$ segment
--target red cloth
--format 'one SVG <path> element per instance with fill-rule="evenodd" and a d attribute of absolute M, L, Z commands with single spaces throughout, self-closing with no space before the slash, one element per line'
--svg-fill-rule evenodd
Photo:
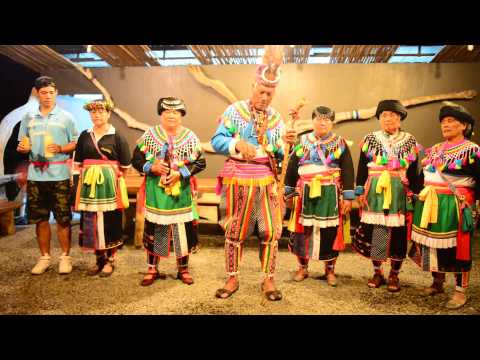
<path fill-rule="evenodd" d="M 341 203 L 339 201 L 338 205 L 339 211 L 339 225 L 337 231 L 337 235 L 333 245 L 332 249 L 336 251 L 343 251 L 345 248 L 344 238 L 343 231 L 343 215 Z"/>
<path fill-rule="evenodd" d="M 471 260 L 470 248 L 471 234 L 470 232 L 463 232 L 463 207 L 459 209 L 459 226 L 457 234 L 456 260 L 467 261 Z M 465 196 L 465 200 L 467 204 L 471 206 L 475 201 L 474 197 L 474 193 L 472 189 L 468 188 L 463 188 L 457 187 L 457 192 L 461 195 Z"/>

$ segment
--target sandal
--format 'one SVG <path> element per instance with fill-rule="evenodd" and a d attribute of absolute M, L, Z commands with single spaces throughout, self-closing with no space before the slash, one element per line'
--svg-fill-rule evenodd
<path fill-rule="evenodd" d="M 177 272 L 177 279 L 181 280 L 184 284 L 190 285 L 194 283 L 193 278 L 189 273 L 188 270 L 183 270 L 185 271 Z"/>
<path fill-rule="evenodd" d="M 216 293 L 215 294 L 216 297 L 222 299 L 226 299 L 231 296 L 239 289 L 239 285 L 237 285 L 237 286 L 235 289 L 231 290 L 224 288 L 217 289 Z M 223 294 L 227 294 L 227 296 L 222 296 Z"/>
<path fill-rule="evenodd" d="M 332 287 L 336 287 L 337 285 L 336 275 L 332 272 L 331 272 L 326 275 L 327 284 Z"/>
<path fill-rule="evenodd" d="M 87 270 L 87 275 L 90 276 L 94 276 L 101 272 L 106 263 L 106 259 L 103 257 L 97 257 L 96 264 L 92 267 Z"/>
<path fill-rule="evenodd" d="M 293 279 L 294 281 L 299 282 L 303 281 L 304 280 L 309 277 L 309 275 L 308 270 L 302 267 L 300 267 L 295 273 Z"/>
<path fill-rule="evenodd" d="M 261 288 L 261 290 L 264 294 L 268 301 L 278 301 L 282 299 L 282 294 L 280 290 L 264 291 L 264 287 L 262 283 Z"/>
<path fill-rule="evenodd" d="M 166 279 L 166 275 L 165 274 L 161 274 L 157 271 L 158 272 L 152 273 L 148 272 L 140 284 L 142 286 L 149 286 L 153 284 L 155 280 L 160 279 Z M 146 277 L 149 276 L 148 278 Z"/>
<path fill-rule="evenodd" d="M 383 275 L 379 274 L 375 273 L 377 274 L 374 274 L 373 278 L 369 280 L 367 285 L 371 288 L 378 288 L 381 286 L 386 284 L 386 281 Z"/>
<path fill-rule="evenodd" d="M 401 290 L 399 279 L 397 275 L 390 275 L 388 279 L 387 290 L 390 292 L 397 292 Z"/>
<path fill-rule="evenodd" d="M 109 260 L 107 259 L 103 267 L 101 273 L 100 271 L 99 277 L 105 278 L 106 277 L 110 277 L 113 273 L 115 269 L 114 262 L 113 260 Z M 104 271 L 105 269 L 105 265 L 107 265 L 107 264 L 111 266 L 112 270 L 109 272 Z"/>

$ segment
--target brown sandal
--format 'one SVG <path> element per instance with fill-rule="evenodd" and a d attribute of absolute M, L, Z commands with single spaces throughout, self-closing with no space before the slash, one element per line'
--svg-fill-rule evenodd
<path fill-rule="evenodd" d="M 268 291 L 264 291 L 264 287 L 262 283 L 261 288 L 261 289 L 268 301 L 277 301 L 281 300 L 283 296 L 282 295 L 281 291 L 276 289 L 277 290 Z"/>
<path fill-rule="evenodd" d="M 222 299 L 226 299 L 233 295 L 239 288 L 239 285 L 237 285 L 237 286 L 235 289 L 231 290 L 229 290 L 225 288 L 218 288 L 215 294 L 216 297 Z M 223 294 L 227 294 L 227 296 L 222 296 Z"/>
<path fill-rule="evenodd" d="M 369 280 L 367 285 L 371 288 L 378 288 L 381 286 L 386 284 L 386 281 L 383 275 L 379 274 L 375 273 L 377 274 L 374 274 L 373 278 L 369 279 Z"/>
<path fill-rule="evenodd" d="M 107 259 L 103 267 L 101 273 L 100 271 L 99 277 L 105 278 L 106 277 L 110 277 L 113 273 L 115 269 L 114 262 L 115 261 L 109 260 Z M 107 265 L 107 264 L 111 266 L 112 270 L 111 272 L 105 272 L 105 265 Z"/>
<path fill-rule="evenodd" d="M 184 284 L 190 285 L 194 283 L 193 277 L 189 274 L 188 270 L 186 270 L 177 273 L 177 279 L 181 280 Z"/>
<path fill-rule="evenodd" d="M 148 278 L 144 277 L 140 284 L 142 286 L 149 286 L 153 284 L 155 280 L 160 279 L 166 279 L 166 278 L 165 274 L 161 274 L 158 272 L 154 272 L 156 273 L 148 273 L 145 275 L 150 275 L 150 277 Z"/>
<path fill-rule="evenodd" d="M 387 290 L 390 292 L 397 292 L 401 290 L 399 279 L 397 275 L 395 275 L 391 274 L 388 279 Z"/>
<path fill-rule="evenodd" d="M 94 276 L 101 272 L 103 268 L 106 263 L 106 259 L 103 257 L 97 257 L 96 264 L 87 270 L 87 275 L 90 276 Z"/>
<path fill-rule="evenodd" d="M 299 282 L 300 282 L 304 280 L 309 277 L 308 269 L 307 271 L 304 267 L 300 267 L 295 273 L 293 279 L 294 281 Z"/>

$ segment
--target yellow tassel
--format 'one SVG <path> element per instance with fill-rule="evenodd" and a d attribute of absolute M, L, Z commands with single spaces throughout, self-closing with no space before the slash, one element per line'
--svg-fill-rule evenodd
<path fill-rule="evenodd" d="M 129 207 L 128 191 L 124 177 L 123 176 L 118 179 L 118 183 L 121 200 L 122 204 L 125 209 Z"/>
<path fill-rule="evenodd" d="M 391 178 L 390 174 L 388 170 L 384 170 L 380 176 L 377 183 L 376 188 L 376 193 L 378 194 L 383 192 L 384 196 L 383 209 L 389 209 L 391 204 L 392 196 L 391 182 Z"/>
<path fill-rule="evenodd" d="M 293 202 L 292 211 L 291 209 L 290 217 L 287 228 L 289 232 L 295 232 L 296 226 L 296 222 L 295 215 L 298 202 L 298 196 L 294 197 Z"/>
<path fill-rule="evenodd" d="M 317 176 L 314 178 L 313 178 L 310 184 L 310 187 L 309 198 L 312 198 L 321 197 L 321 186 L 322 188 L 321 181 L 321 177 Z"/>
<path fill-rule="evenodd" d="M 423 201 L 424 203 L 421 220 L 420 227 L 423 228 L 427 228 L 429 223 L 437 223 L 438 213 L 438 197 L 434 187 L 428 184 L 419 194 L 419 200 Z"/>
<path fill-rule="evenodd" d="M 336 159 L 339 159 L 341 155 L 341 149 L 339 148 L 338 147 L 336 151 L 335 149 L 334 155 Z"/>
<path fill-rule="evenodd" d="M 332 174 L 325 176 L 320 175 L 316 175 L 311 181 L 310 183 L 310 187 L 309 198 L 313 198 L 320 197 L 321 195 L 321 189 L 322 185 L 321 181 L 324 181 L 333 180 L 340 175 L 339 171 Z"/>
<path fill-rule="evenodd" d="M 88 168 L 85 174 L 84 180 L 84 184 L 91 186 L 89 197 L 90 198 L 95 198 L 96 190 L 96 184 L 100 185 L 104 183 L 104 175 L 103 175 L 101 167 L 97 165 L 92 165 L 92 166 Z"/>

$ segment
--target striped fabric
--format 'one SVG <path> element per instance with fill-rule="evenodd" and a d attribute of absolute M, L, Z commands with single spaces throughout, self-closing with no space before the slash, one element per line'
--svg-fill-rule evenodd
<path fill-rule="evenodd" d="M 226 242 L 225 247 L 227 272 L 230 274 L 237 273 L 239 264 L 241 260 L 243 241 L 252 234 L 256 225 L 258 228 L 259 238 L 261 242 L 259 255 L 261 260 L 262 271 L 270 275 L 274 274 L 278 246 L 277 242 L 281 235 L 282 225 L 280 207 L 278 202 L 276 184 L 264 186 L 250 186 L 228 185 L 224 186 L 222 199 L 220 209 L 222 216 L 220 224 L 225 230 Z"/>
<path fill-rule="evenodd" d="M 272 184 L 274 181 L 273 174 L 268 164 L 268 160 L 266 157 L 263 164 L 259 162 L 253 163 L 242 162 L 231 159 L 227 160 L 222 171 L 220 172 L 219 177 L 223 179 L 221 184 L 226 185 L 235 184 L 249 186 L 263 186 Z"/>

